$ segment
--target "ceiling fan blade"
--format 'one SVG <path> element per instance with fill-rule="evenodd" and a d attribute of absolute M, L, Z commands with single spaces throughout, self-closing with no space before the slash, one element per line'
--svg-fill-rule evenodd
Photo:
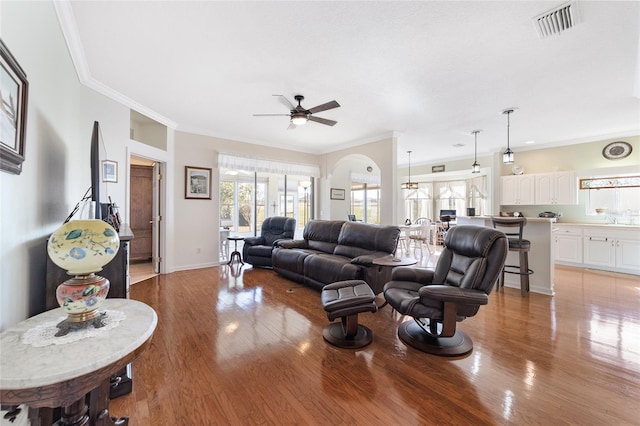
<path fill-rule="evenodd" d="M 308 119 L 309 121 L 313 121 L 319 123 L 331 126 L 333 126 L 338 123 L 336 122 L 338 121 L 331 120 L 313 116 L 309 116 Z"/>
<path fill-rule="evenodd" d="M 253 116 L 286 116 L 290 117 L 290 114 L 253 114 Z"/>
<path fill-rule="evenodd" d="M 292 122 L 291 121 L 287 129 L 288 130 L 294 130 L 298 127 Z"/>
<path fill-rule="evenodd" d="M 307 110 L 312 114 L 323 111 L 335 108 L 340 107 L 340 104 L 336 101 L 334 100 Z"/>
<path fill-rule="evenodd" d="M 295 106 L 283 95 L 276 94 L 272 95 L 278 97 L 280 102 L 284 105 L 290 110 L 294 110 L 295 108 Z"/>

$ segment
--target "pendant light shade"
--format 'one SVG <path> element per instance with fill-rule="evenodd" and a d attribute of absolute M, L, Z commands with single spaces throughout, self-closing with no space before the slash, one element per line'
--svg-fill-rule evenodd
<path fill-rule="evenodd" d="M 418 183 L 416 182 L 411 182 L 411 176 L 410 167 L 411 163 L 410 162 L 410 158 L 412 151 L 407 151 L 409 158 L 409 163 L 408 172 L 409 178 L 407 182 L 401 184 L 401 189 L 415 190 L 418 189 Z"/>
<path fill-rule="evenodd" d="M 514 112 L 516 108 L 510 108 L 502 111 L 502 114 L 507 114 L 507 148 L 503 154 L 503 164 L 512 164 L 514 161 L 514 152 L 510 148 L 510 114 Z"/>
<path fill-rule="evenodd" d="M 472 173 L 480 173 L 480 165 L 477 161 L 477 134 L 481 132 L 481 130 L 475 130 L 470 133 L 474 135 L 474 162 L 472 166 Z"/>

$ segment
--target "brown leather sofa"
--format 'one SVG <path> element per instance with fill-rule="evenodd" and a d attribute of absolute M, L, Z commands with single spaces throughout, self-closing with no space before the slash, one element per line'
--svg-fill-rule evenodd
<path fill-rule="evenodd" d="M 381 293 L 384 286 L 383 275 L 378 273 L 378 268 L 372 264 L 373 259 L 395 253 L 400 230 L 398 226 L 384 226 L 367 224 L 359 222 L 312 220 L 305 227 L 302 240 L 284 241 L 278 242 L 272 253 L 272 264 L 274 271 L 287 278 L 320 290 L 326 285 L 338 281 L 358 279 L 363 280 L 371 287 L 375 294 Z"/>

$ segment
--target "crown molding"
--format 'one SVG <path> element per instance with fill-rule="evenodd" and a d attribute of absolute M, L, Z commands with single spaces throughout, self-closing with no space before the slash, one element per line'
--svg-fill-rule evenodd
<path fill-rule="evenodd" d="M 96 80 L 91 76 L 89 67 L 80 38 L 77 27 L 70 0 L 53 1 L 54 6 L 62 32 L 79 80 L 81 84 L 113 100 L 150 118 L 170 128 L 175 129 L 178 127 L 177 123 L 140 104 L 119 92 L 104 84 Z"/>

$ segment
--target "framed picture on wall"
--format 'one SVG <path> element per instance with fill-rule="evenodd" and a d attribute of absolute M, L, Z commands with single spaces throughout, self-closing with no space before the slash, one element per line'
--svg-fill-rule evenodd
<path fill-rule="evenodd" d="M 345 189 L 331 188 L 330 191 L 330 199 L 335 200 L 345 200 Z"/>
<path fill-rule="evenodd" d="M 185 166 L 185 199 L 211 199 L 211 178 L 212 168 L 205 168 L 189 166 Z"/>
<path fill-rule="evenodd" d="M 25 73 L 0 38 L 0 93 L 1 97 L 0 120 L 0 170 L 15 174 L 21 174 L 24 159 L 28 88 L 28 82 Z"/>
<path fill-rule="evenodd" d="M 118 170 L 118 165 L 116 161 L 104 160 L 102 162 L 102 182 L 117 182 Z"/>

